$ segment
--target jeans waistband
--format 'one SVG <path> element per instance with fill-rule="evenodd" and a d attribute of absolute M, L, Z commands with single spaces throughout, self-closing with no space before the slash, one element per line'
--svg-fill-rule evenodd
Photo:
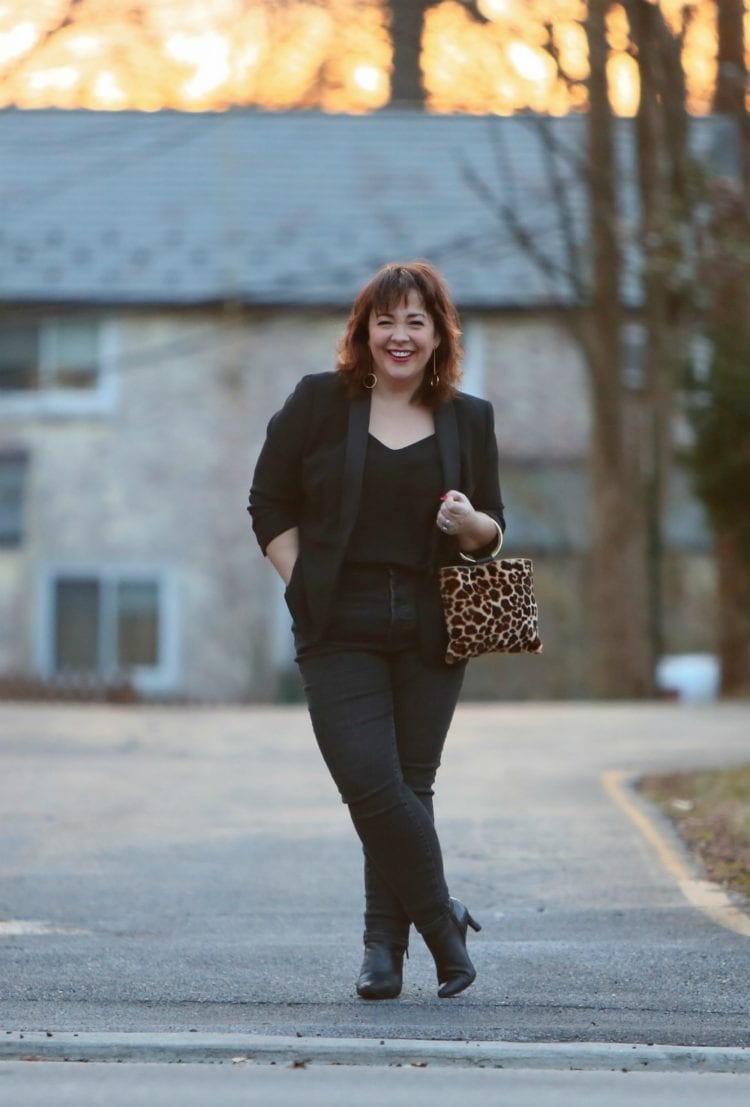
<path fill-rule="evenodd" d="M 401 565 L 385 563 L 375 563 L 347 562 L 342 565 L 340 576 L 340 584 L 365 585 L 371 584 L 376 585 L 383 582 L 400 581 L 407 583 L 416 584 L 424 575 L 422 571 Z"/>

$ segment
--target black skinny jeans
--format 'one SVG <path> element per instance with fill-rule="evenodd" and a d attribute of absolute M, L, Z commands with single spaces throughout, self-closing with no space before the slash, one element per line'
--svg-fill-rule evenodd
<path fill-rule="evenodd" d="M 433 820 L 433 786 L 445 739 L 461 688 L 465 666 L 427 666 L 419 656 L 416 639 L 417 621 L 415 575 L 397 568 L 357 566 L 344 570 L 334 605 L 333 616 L 324 641 L 308 648 L 298 642 L 298 660 L 315 735 L 325 762 L 348 808 L 365 853 L 365 939 L 381 939 L 406 947 L 410 921 L 422 932 L 449 911 L 449 895 L 443 871 L 442 853 Z"/>

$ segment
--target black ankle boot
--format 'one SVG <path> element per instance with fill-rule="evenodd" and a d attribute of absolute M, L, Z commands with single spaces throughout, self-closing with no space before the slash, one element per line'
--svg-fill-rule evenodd
<path fill-rule="evenodd" d="M 370 940 L 365 942 L 364 956 L 356 986 L 359 996 L 366 999 L 386 999 L 395 998 L 401 993 L 404 948 L 381 941 Z"/>
<path fill-rule="evenodd" d="M 458 900 L 450 899 L 451 914 L 422 934 L 424 940 L 434 959 L 439 987 L 437 995 L 441 998 L 448 998 L 457 995 L 471 984 L 477 975 L 466 949 L 467 926 L 471 926 L 476 932 L 482 928 L 472 917 L 465 906 Z"/>

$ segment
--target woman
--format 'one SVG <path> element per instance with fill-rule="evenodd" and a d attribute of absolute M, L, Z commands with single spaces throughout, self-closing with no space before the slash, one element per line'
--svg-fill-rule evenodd
<path fill-rule="evenodd" d="M 384 267 L 357 295 L 340 345 L 336 372 L 305 376 L 270 423 L 252 483 L 249 509 L 258 542 L 282 578 L 312 724 L 321 752 L 348 809 L 364 849 L 365 916 L 364 958 L 356 990 L 365 999 L 393 998 L 401 992 L 403 959 L 413 922 L 435 959 L 440 998 L 456 995 L 471 984 L 476 974 L 466 949 L 466 928 L 481 929 L 461 902 L 450 897 L 444 876 L 440 844 L 433 824 L 432 787 L 463 678 L 464 665 L 444 664 L 445 636 L 436 572 L 441 565 L 497 553 L 504 528 L 492 410 L 487 402 L 457 392 L 460 353 L 458 317 L 441 276 L 424 261 Z"/>

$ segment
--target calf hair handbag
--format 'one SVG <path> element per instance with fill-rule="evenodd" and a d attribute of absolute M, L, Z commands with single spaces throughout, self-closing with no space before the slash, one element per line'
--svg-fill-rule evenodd
<path fill-rule="evenodd" d="M 469 563 L 442 567 L 438 570 L 440 591 L 448 638 L 445 662 L 453 664 L 490 652 L 540 653 L 543 648 L 538 629 L 538 607 L 534 593 L 532 560 L 523 557 L 496 559 L 503 542 L 500 527 L 498 545 L 489 558 L 476 561 L 461 553 L 462 558 Z"/>

